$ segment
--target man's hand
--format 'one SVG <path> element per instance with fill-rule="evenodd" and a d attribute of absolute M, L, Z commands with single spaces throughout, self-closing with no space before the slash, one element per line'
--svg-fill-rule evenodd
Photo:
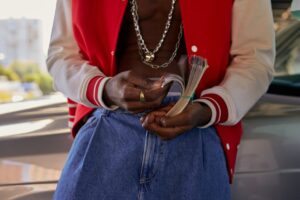
<path fill-rule="evenodd" d="M 157 108 L 161 103 L 163 99 L 166 95 L 168 91 L 168 87 L 161 88 L 162 80 L 154 81 L 149 80 L 147 77 L 144 77 L 131 71 L 126 71 L 118 74 L 112 78 L 105 84 L 104 88 L 103 97 L 105 102 L 109 105 L 116 105 L 126 110 L 133 111 L 131 112 L 137 113 L 149 109 Z M 144 94 L 145 98 L 145 102 L 140 102 L 140 96 L 141 90 Z"/>
<path fill-rule="evenodd" d="M 190 103 L 182 113 L 173 117 L 165 117 L 166 113 L 172 108 L 174 104 L 171 104 L 165 107 L 158 110 L 152 112 L 141 118 L 141 122 L 143 127 L 151 132 L 159 135 L 163 139 L 170 139 L 174 138 L 180 134 L 185 132 L 195 127 L 207 124 L 211 117 L 211 109 L 207 106 L 203 104 L 197 103 Z"/>

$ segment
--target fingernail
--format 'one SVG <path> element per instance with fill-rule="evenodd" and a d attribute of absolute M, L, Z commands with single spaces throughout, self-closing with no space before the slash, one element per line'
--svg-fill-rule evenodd
<path fill-rule="evenodd" d="M 160 124 L 160 117 L 156 117 L 155 120 L 156 123 L 159 124 Z"/>
<path fill-rule="evenodd" d="M 140 120 L 142 122 L 143 122 L 145 117 L 141 117 Z"/>
<path fill-rule="evenodd" d="M 163 127 L 166 127 L 166 122 L 164 118 L 162 118 L 161 117 L 160 122 Z"/>
<path fill-rule="evenodd" d="M 144 128 L 148 126 L 146 125 L 149 124 L 145 121 L 141 123 L 143 124 L 142 125 Z"/>

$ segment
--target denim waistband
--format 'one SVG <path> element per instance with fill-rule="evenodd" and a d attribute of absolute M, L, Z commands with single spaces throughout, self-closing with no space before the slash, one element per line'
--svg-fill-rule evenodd
<path fill-rule="evenodd" d="M 127 114 L 135 116 L 140 117 L 152 111 L 150 108 L 150 110 L 146 110 L 142 112 L 138 113 L 133 113 L 130 111 L 126 110 L 122 108 L 119 108 L 115 110 L 111 111 L 112 110 L 107 110 L 103 108 L 97 108 L 93 113 L 92 115 L 97 116 L 104 114 L 108 114 L 112 112 L 122 114 Z M 163 100 L 161 104 L 161 106 L 166 106 L 171 103 L 173 102 L 177 102 L 179 99 L 180 97 L 181 96 L 175 93 L 168 94 Z"/>

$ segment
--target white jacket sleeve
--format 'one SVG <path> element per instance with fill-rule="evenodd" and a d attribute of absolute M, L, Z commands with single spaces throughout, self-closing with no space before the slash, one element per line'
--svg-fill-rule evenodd
<path fill-rule="evenodd" d="M 212 109 L 213 113 L 211 121 L 205 127 L 215 124 L 232 125 L 238 123 L 241 119 L 266 91 L 272 79 L 273 75 L 275 55 L 275 34 L 273 26 L 273 18 L 270 0 L 235 0 L 233 8 L 232 36 L 231 57 L 232 61 L 228 68 L 223 80 L 220 85 L 204 90 L 200 98 L 196 100 L 206 104 Z"/>
<path fill-rule="evenodd" d="M 96 66 L 89 65 L 87 61 L 83 59 L 78 46 L 73 36 L 72 23 L 72 0 L 58 0 L 57 2 L 55 15 L 47 60 L 48 70 L 54 80 L 54 88 L 62 93 L 67 97 L 78 103 L 80 103 L 90 107 L 97 107 L 99 106 L 106 107 L 102 100 L 102 92 L 104 84 L 109 78 L 104 75 Z M 90 96 L 88 99 L 87 91 Z"/>

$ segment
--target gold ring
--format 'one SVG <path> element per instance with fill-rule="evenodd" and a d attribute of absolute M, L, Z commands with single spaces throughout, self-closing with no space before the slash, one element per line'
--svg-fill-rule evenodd
<path fill-rule="evenodd" d="M 145 101 L 145 96 L 142 90 L 139 95 L 140 101 L 141 102 L 145 102 L 146 100 Z"/>

